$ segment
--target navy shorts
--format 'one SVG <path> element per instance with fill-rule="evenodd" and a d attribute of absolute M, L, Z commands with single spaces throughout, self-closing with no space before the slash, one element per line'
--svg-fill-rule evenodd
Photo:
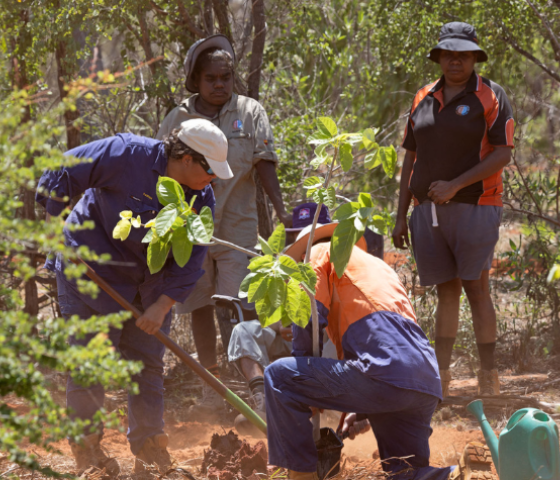
<path fill-rule="evenodd" d="M 433 226 L 432 202 L 425 202 L 414 208 L 410 221 L 411 241 L 420 279 L 420 285 L 425 286 L 437 285 L 458 278 L 465 280 L 478 280 L 484 270 L 490 270 L 495 246 L 499 238 L 499 230 L 502 214 L 502 207 L 451 202 L 435 206 L 438 226 Z"/>

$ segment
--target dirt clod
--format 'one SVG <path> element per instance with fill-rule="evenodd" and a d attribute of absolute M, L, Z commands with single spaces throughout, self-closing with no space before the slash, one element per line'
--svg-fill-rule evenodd
<path fill-rule="evenodd" d="M 260 441 L 252 447 L 246 440 L 241 441 L 231 429 L 227 434 L 223 435 L 217 434 L 213 434 L 209 450 L 205 450 L 203 462 L 201 467 L 202 472 L 206 473 L 209 479 L 219 478 L 221 480 L 245 479 L 249 477 L 254 473 L 267 473 L 267 450 L 264 442 Z"/>

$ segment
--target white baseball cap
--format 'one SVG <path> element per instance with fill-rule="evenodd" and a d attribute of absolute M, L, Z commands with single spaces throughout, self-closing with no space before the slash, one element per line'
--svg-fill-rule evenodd
<path fill-rule="evenodd" d="M 221 179 L 229 179 L 234 176 L 227 161 L 228 143 L 224 134 L 218 127 L 208 120 L 202 119 L 192 119 L 181 123 L 178 138 L 188 146 L 197 152 L 203 155 L 216 176 Z"/>

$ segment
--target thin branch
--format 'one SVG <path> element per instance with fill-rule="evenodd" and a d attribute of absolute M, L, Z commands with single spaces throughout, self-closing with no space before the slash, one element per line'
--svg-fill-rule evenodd
<path fill-rule="evenodd" d="M 184 22 L 184 24 L 190 32 L 197 37 L 204 38 L 206 35 L 204 31 L 196 26 L 192 21 L 188 13 L 181 0 L 177 0 L 178 9 L 181 16 Z"/>
<path fill-rule="evenodd" d="M 524 186 L 532 200 L 540 215 L 542 215 L 543 214 L 541 209 L 537 201 L 527 183 L 520 167 L 516 159 L 516 154 L 514 153 L 512 157 L 513 161 L 515 164 Z"/>
<path fill-rule="evenodd" d="M 541 61 L 518 45 L 518 43 L 514 40 L 509 36 L 502 36 L 503 40 L 510 45 L 518 52 L 539 67 L 555 80 L 560 83 L 560 75 L 546 65 Z"/>
<path fill-rule="evenodd" d="M 535 14 L 541 21 L 541 22 L 547 31 L 549 36 L 552 47 L 555 53 L 555 57 L 558 61 L 560 58 L 560 42 L 552 29 L 546 18 L 541 15 L 541 14 L 530 0 L 525 0 L 527 4 L 531 7 Z"/>
<path fill-rule="evenodd" d="M 507 205 L 510 209 L 511 211 L 524 214 L 528 216 L 532 216 L 546 221 L 558 227 L 560 227 L 560 221 L 558 221 L 550 217 L 540 214 L 526 210 L 522 209 L 515 208 L 511 203 L 504 201 L 503 200 L 504 205 Z"/>
<path fill-rule="evenodd" d="M 258 257 L 263 256 L 253 251 L 239 246 L 230 242 L 216 238 L 216 237 L 212 236 L 212 242 L 207 244 L 198 244 L 204 246 L 222 245 L 239 251 L 253 257 Z"/>

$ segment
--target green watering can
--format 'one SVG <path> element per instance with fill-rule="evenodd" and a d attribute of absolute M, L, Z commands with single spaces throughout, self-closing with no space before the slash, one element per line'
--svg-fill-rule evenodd
<path fill-rule="evenodd" d="M 516 411 L 509 420 L 506 427 L 497 439 L 483 411 L 483 405 L 481 400 L 476 400 L 467 405 L 467 410 L 474 414 L 480 424 L 487 444 L 491 452 L 494 464 L 501 480 L 538 480 L 560 480 L 560 459 L 559 432 L 556 423 L 546 413 L 534 408 L 526 408 Z"/>

